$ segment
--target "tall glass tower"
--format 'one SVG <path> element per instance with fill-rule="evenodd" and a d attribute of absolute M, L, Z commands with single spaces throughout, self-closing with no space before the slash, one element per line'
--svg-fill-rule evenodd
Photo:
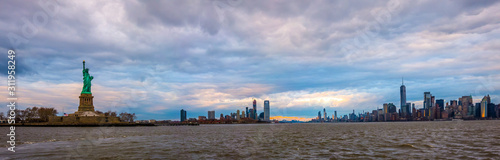
<path fill-rule="evenodd" d="M 265 100 L 264 103 L 264 120 L 266 121 L 270 121 L 270 105 L 269 100 Z"/>
<path fill-rule="evenodd" d="M 404 79 L 402 79 L 402 84 L 400 88 L 400 98 L 401 106 L 400 104 L 401 110 L 402 111 L 404 110 L 404 112 L 408 111 L 406 110 L 403 109 L 406 104 L 406 88 L 404 84 Z"/>
<path fill-rule="evenodd" d="M 256 104 L 256 100 L 254 98 L 253 103 L 253 117 L 251 117 L 255 120 L 257 120 L 258 117 L 257 112 Z"/>
<path fill-rule="evenodd" d="M 180 121 L 182 122 L 187 120 L 187 112 L 185 110 L 181 109 L 180 114 L 181 116 Z"/>

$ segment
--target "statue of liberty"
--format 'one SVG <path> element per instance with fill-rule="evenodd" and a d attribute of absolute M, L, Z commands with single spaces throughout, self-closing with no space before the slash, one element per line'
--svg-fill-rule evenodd
<path fill-rule="evenodd" d="M 83 88 L 81 93 L 84 94 L 91 94 L 91 81 L 93 80 L 93 76 L 90 76 L 89 71 L 89 69 L 87 68 L 85 68 L 85 59 L 83 62 L 83 71 L 82 69 L 83 75 Z"/>

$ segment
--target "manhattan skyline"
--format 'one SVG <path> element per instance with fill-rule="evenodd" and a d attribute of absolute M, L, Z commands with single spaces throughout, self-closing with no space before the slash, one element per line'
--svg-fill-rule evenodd
<path fill-rule="evenodd" d="M 500 99 L 500 53 L 500 21 L 496 15 L 500 12 L 500 1 L 418 1 L 414 2 L 386 1 L 339 2 L 335 1 L 291 2 L 285 1 L 257 2 L 237 1 L 113 1 L 57 2 L 59 10 L 48 17 L 46 24 L 36 26 L 36 32 L 26 38 L 23 34 L 23 26 L 33 24 L 33 15 L 45 9 L 36 3 L 26 1 L 0 2 L 0 12 L 3 20 L 0 30 L 4 35 L 15 34 L 27 39 L 16 45 L 7 35 L 0 39 L 0 49 L 6 51 L 13 48 L 17 54 L 17 77 L 19 108 L 37 107 L 53 107 L 60 112 L 74 112 L 78 107 L 78 95 L 81 88 L 81 66 L 73 65 L 85 60 L 95 78 L 93 84 L 94 104 L 102 111 L 134 112 L 138 119 L 179 120 L 179 110 L 188 110 L 188 117 L 196 117 L 215 110 L 216 116 L 254 107 L 251 100 L 256 99 L 258 114 L 264 110 L 264 100 L 270 100 L 271 118 L 296 119 L 310 120 L 325 108 L 330 117 L 335 110 L 339 115 L 382 108 L 383 103 L 393 103 L 400 109 L 401 78 L 404 77 L 406 103 L 414 103 L 416 108 L 423 108 L 423 92 L 431 92 L 433 96 L 449 101 L 467 95 L 472 95 L 474 104 L 480 102 L 483 96 L 490 94 L 492 103 L 498 104 Z M 7 88 L 2 85 L 0 101 L 6 104 Z M 7 72 L 1 72 L 0 77 L 7 79 Z M 0 56 L 0 61 L 7 61 L 7 56 Z M 7 68 L 3 62 L 1 68 Z"/>

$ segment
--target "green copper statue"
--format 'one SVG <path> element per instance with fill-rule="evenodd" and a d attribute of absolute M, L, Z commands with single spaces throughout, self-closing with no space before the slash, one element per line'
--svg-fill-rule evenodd
<path fill-rule="evenodd" d="M 93 80 L 93 76 L 90 76 L 88 67 L 87 69 L 86 67 L 85 69 L 85 61 L 83 61 L 83 71 L 82 69 L 83 75 L 83 84 L 84 82 L 83 88 L 81 93 L 84 94 L 91 94 L 91 81 Z"/>

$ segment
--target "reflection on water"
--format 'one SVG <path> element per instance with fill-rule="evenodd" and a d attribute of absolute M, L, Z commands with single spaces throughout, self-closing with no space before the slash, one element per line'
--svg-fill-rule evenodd
<path fill-rule="evenodd" d="M 165 158 L 182 159 L 243 159 L 310 158 L 333 159 L 469 159 L 477 158 L 496 159 L 500 156 L 500 121 L 472 121 L 454 122 L 405 122 L 383 123 L 352 123 L 320 124 L 249 124 L 227 125 L 175 126 L 139 127 L 16 127 L 17 144 L 16 153 L 10 153 L 6 148 L 6 143 L 1 144 L 4 148 L 0 152 L 0 158 L 5 159 L 42 159 L 53 158 L 57 159 L 76 158 L 135 159 L 161 159 Z M 0 133 L 8 133 L 8 127 L 0 127 Z M 6 142 L 8 137 L 0 136 L 0 142 Z"/>

